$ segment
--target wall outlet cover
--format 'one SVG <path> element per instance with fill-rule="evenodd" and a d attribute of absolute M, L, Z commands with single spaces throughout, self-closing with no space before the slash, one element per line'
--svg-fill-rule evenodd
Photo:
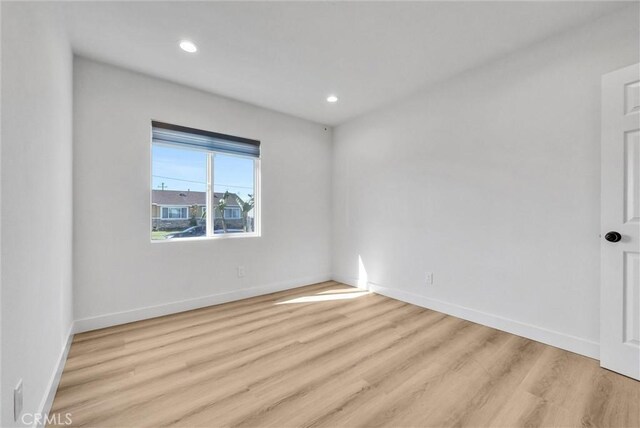
<path fill-rule="evenodd" d="M 241 278 L 245 276 L 245 267 L 243 266 L 238 266 L 237 269 L 237 275 L 240 279 Z"/>

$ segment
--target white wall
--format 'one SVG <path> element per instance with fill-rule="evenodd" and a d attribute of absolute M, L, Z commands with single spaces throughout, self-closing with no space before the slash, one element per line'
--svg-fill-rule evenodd
<path fill-rule="evenodd" d="M 68 44 L 48 6 L 40 4 L 2 2 L 2 156 L 1 163 L 2 205 L 1 218 L 2 240 L 1 244 L 2 272 L 2 419 L 0 423 L 3 427 L 13 425 L 13 390 L 19 379 L 23 378 L 24 398 L 24 412 L 40 412 L 69 333 L 72 320 L 72 175 L 72 57 Z"/>
<path fill-rule="evenodd" d="M 2 227 L 2 223 L 1 219 L 2 215 L 2 169 L 1 155 L 2 151 L 2 131 L 1 133 L 2 125 L 2 86 L 1 82 L 2 70 L 2 56 L 1 37 L 0 40 L 0 425 L 3 420 L 2 416 L 3 414 L 2 391 L 3 386 L 2 379 L 3 381 L 2 370 L 2 356 L 3 352 L 2 337 L 2 281 L 2 253 L 1 248 L 2 236 L 1 231 Z M 0 2 L 0 38 L 2 34 L 2 5 Z"/>
<path fill-rule="evenodd" d="M 330 233 L 331 131 L 324 126 L 78 57 L 74 64 L 74 306 L 79 328 L 83 329 L 155 315 L 273 290 L 302 285 L 330 278 Z M 262 144 L 262 237 L 248 238 L 150 243 L 150 126 L 153 119 L 175 124 L 260 140 Z M 238 279 L 236 271 L 238 265 L 245 265 L 247 276 Z M 169 306 L 143 310 L 160 304 Z"/>
<path fill-rule="evenodd" d="M 638 4 L 626 10 L 458 76 L 402 102 L 347 123 L 334 130 L 333 269 L 336 278 L 355 283 L 359 275 L 359 257 L 375 290 L 592 355 L 597 354 L 599 334 L 600 75 L 639 61 Z M 426 286 L 426 271 L 434 272 L 434 285 Z"/>

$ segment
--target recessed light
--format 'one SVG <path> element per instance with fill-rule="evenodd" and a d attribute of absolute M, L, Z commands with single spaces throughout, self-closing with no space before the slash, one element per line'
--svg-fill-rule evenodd
<path fill-rule="evenodd" d="M 332 103 L 336 103 L 338 101 L 338 97 L 334 95 L 331 95 L 326 98 L 327 102 Z"/>
<path fill-rule="evenodd" d="M 194 53 L 198 50 L 196 45 L 192 42 L 187 40 L 182 40 L 179 45 L 181 49 L 189 53 Z"/>

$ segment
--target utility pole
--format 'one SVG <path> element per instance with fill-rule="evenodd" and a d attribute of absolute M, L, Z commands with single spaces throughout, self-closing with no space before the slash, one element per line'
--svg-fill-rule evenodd
<path fill-rule="evenodd" d="M 162 189 L 160 190 L 165 190 L 166 187 L 167 189 L 168 185 L 167 187 L 163 181 L 159 187 Z"/>

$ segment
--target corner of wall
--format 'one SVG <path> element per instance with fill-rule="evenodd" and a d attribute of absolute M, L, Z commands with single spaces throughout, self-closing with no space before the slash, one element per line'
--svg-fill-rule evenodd
<path fill-rule="evenodd" d="M 12 199 L 11 211 L 2 203 L 1 225 L 2 235 L 0 256 L 3 261 L 0 279 L 2 283 L 1 320 L 2 350 L 0 363 L 1 407 L 0 426 L 19 426 L 32 425 L 32 415 L 48 411 L 70 343 L 70 332 L 73 324 L 72 299 L 72 208 L 71 204 L 72 116 L 72 59 L 71 48 L 55 4 L 24 2 L 1 2 L 2 58 L 2 151 L 0 177 L 2 199 Z M 43 204 L 56 207 L 48 222 L 34 225 L 18 214 L 32 211 L 34 197 Z M 13 407 L 13 389 L 20 378 L 24 386 L 23 417 L 14 422 Z"/>

